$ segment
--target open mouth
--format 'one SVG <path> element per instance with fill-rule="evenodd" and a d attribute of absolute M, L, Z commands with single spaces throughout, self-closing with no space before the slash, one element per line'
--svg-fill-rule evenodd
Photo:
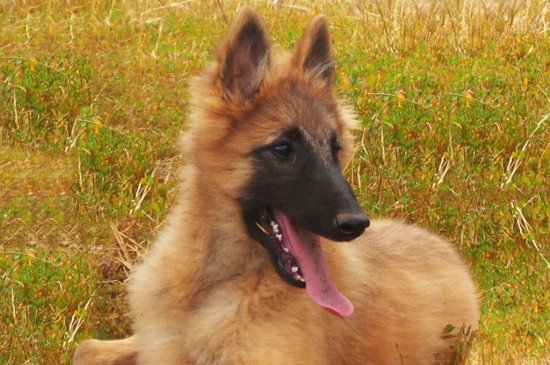
<path fill-rule="evenodd" d="M 353 305 L 347 298 L 336 289 L 325 261 L 319 236 L 304 228 L 296 225 L 282 212 L 268 207 L 261 207 L 257 213 L 256 227 L 259 231 L 262 243 L 271 254 L 274 266 L 283 280 L 296 287 L 305 288 L 307 293 L 311 300 L 332 313 L 342 318 L 350 316 L 353 312 Z"/>
<path fill-rule="evenodd" d="M 281 223 L 278 222 L 272 209 L 268 207 L 263 207 L 259 213 L 259 222 L 256 222 L 257 227 L 261 230 L 264 235 L 264 239 L 268 244 L 274 256 L 276 266 L 279 272 L 288 283 L 296 287 L 305 288 L 305 280 L 298 260 L 290 250 L 290 243 L 288 229 L 284 229 Z"/>

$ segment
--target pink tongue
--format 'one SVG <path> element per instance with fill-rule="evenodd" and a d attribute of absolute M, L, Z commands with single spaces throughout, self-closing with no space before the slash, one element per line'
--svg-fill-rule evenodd
<path fill-rule="evenodd" d="M 282 228 L 286 245 L 299 264 L 306 283 L 306 291 L 311 300 L 332 313 L 342 318 L 348 317 L 354 312 L 353 304 L 341 293 L 336 288 L 333 283 L 322 252 L 318 236 L 305 230 L 297 229 L 284 214 L 278 211 L 274 211 L 276 220 Z"/>

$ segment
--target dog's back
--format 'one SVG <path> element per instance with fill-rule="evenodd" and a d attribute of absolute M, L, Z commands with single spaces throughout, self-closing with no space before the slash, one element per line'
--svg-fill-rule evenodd
<path fill-rule="evenodd" d="M 438 237 L 418 227 L 390 221 L 374 221 L 364 235 L 350 244 L 339 245 L 329 250 L 337 281 L 356 306 L 353 321 L 333 323 L 339 328 L 326 332 L 336 334 L 333 340 L 341 345 L 332 347 L 330 364 L 461 364 L 467 354 L 469 337 L 477 327 L 478 311 L 476 291 L 467 269 L 458 253 L 452 245 Z M 353 359 L 347 358 L 353 353 L 357 356 Z"/>

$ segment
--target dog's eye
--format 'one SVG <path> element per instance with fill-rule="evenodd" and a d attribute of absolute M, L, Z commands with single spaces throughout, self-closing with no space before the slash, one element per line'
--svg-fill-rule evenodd
<path fill-rule="evenodd" d="M 333 136 L 331 143 L 333 152 L 336 156 L 342 149 L 342 147 L 336 136 Z"/>
<path fill-rule="evenodd" d="M 284 143 L 280 143 L 273 146 L 273 150 L 279 155 L 283 157 L 290 157 L 293 155 L 293 151 L 291 146 L 287 143 L 286 143 L 282 142 Z"/>

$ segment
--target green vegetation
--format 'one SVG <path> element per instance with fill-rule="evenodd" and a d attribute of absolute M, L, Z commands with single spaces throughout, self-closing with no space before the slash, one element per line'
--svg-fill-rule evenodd
<path fill-rule="evenodd" d="M 179 158 L 175 149 L 179 132 L 186 127 L 188 79 L 210 61 L 212 45 L 224 32 L 238 5 L 234 2 L 159 2 L 32 2 L 0 2 L 0 317 L 0 362 L 7 364 L 68 362 L 78 342 L 88 337 L 117 338 L 130 331 L 125 314 L 123 280 L 151 241 L 172 203 Z M 334 0 L 327 3 L 255 2 L 273 33 L 274 43 L 288 49 L 315 13 L 329 14 L 337 57 L 339 93 L 352 105 L 362 121 L 357 155 L 346 171 L 365 209 L 374 217 L 392 217 L 418 223 L 452 239 L 471 263 L 482 302 L 482 322 L 469 363 L 474 364 L 542 364 L 550 361 L 549 334 L 550 134 L 550 48 L 548 4 L 544 1 L 407 1 L 371 0 L 344 2 Z"/>

